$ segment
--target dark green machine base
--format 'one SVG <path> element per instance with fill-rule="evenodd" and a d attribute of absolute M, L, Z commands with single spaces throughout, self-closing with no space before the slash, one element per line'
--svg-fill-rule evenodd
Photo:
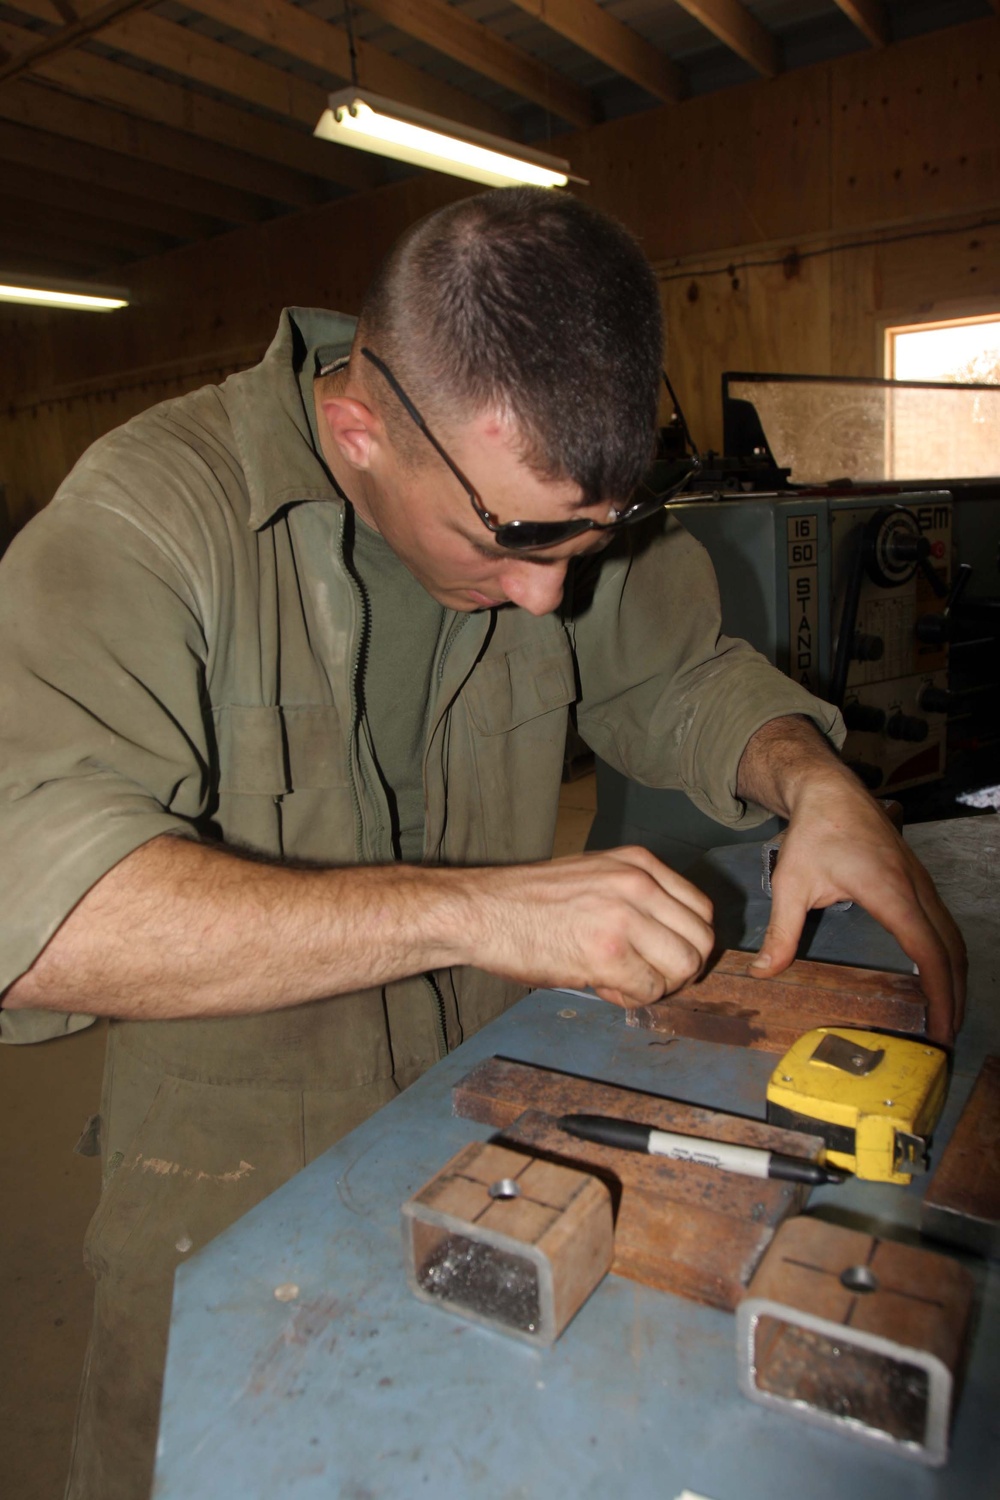
<path fill-rule="evenodd" d="M 682 872 L 700 858 L 706 850 L 732 844 L 761 843 L 778 833 L 780 825 L 777 817 L 749 830 L 734 830 L 713 820 L 703 813 L 680 791 L 647 788 L 623 776 L 598 758 L 595 763 L 597 783 L 597 811 L 586 846 L 588 850 L 607 849 L 629 844 L 641 844 L 674 870 Z"/>

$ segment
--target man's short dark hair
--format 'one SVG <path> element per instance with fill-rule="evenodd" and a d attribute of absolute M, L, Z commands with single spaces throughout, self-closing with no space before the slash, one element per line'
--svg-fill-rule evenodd
<path fill-rule="evenodd" d="M 458 202 L 418 222 L 399 241 L 380 270 L 362 308 L 359 338 L 392 367 L 431 425 L 465 421 L 489 409 L 512 417 L 524 442 L 524 460 L 547 478 L 572 480 L 582 488 L 585 503 L 621 500 L 631 492 L 651 458 L 655 439 L 662 328 L 656 279 L 637 242 L 621 225 L 568 194 L 526 187 L 493 190 Z M 406 421 L 391 395 L 377 398 L 395 439 Z"/>

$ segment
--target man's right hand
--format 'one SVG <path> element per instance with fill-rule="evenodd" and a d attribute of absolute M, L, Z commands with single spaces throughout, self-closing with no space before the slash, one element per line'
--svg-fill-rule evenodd
<path fill-rule="evenodd" d="M 538 864 L 466 871 L 464 897 L 467 902 L 467 945 L 461 961 L 534 986 L 592 987 L 600 997 L 625 1008 L 649 1005 L 698 976 L 713 949 L 712 904 L 704 894 L 642 847 L 626 847 L 604 852 L 572 856 Z"/>

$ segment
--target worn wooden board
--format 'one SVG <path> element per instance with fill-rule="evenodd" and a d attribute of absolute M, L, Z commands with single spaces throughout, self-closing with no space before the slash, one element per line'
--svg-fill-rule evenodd
<path fill-rule="evenodd" d="M 1000 1055 L 987 1056 L 951 1139 L 930 1182 L 921 1209 L 921 1230 L 930 1236 L 1000 1260 Z"/>
<path fill-rule="evenodd" d="M 844 1026 L 924 1036 L 927 1004 L 915 976 L 797 959 L 788 970 L 774 978 L 755 978 L 749 967 L 754 954 L 727 949 L 713 968 L 697 981 L 654 1005 L 627 1012 L 626 1024 L 677 1036 L 783 1053 L 804 1033 L 818 1026 Z"/>
<path fill-rule="evenodd" d="M 819 1137 L 789 1131 L 661 1097 L 495 1057 L 479 1065 L 452 1091 L 455 1114 L 500 1127 L 504 1142 L 543 1158 L 589 1171 L 609 1185 L 615 1207 L 615 1258 L 611 1269 L 631 1279 L 728 1310 L 734 1309 L 779 1223 L 802 1208 L 809 1190 L 799 1185 L 745 1178 L 706 1167 L 612 1149 L 572 1137 L 559 1129 L 554 1120 L 564 1113 L 585 1112 L 612 1115 L 708 1138 L 722 1139 L 815 1159 L 823 1148 Z"/>

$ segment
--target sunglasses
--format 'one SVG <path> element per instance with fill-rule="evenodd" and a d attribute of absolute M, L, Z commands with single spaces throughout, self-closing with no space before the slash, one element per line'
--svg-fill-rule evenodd
<path fill-rule="evenodd" d="M 516 520 L 500 522 L 485 508 L 476 490 L 431 431 L 422 415 L 386 364 L 368 348 L 362 346 L 361 353 L 381 374 L 411 419 L 453 474 L 467 494 L 476 515 L 502 548 L 513 551 L 525 551 L 556 546 L 590 531 L 613 531 L 640 521 L 653 514 L 679 492 L 702 467 L 697 455 L 676 459 L 669 467 L 667 487 L 654 493 L 641 484 L 642 495 L 617 512 L 613 521 L 603 523 L 582 517 L 553 521 Z"/>

